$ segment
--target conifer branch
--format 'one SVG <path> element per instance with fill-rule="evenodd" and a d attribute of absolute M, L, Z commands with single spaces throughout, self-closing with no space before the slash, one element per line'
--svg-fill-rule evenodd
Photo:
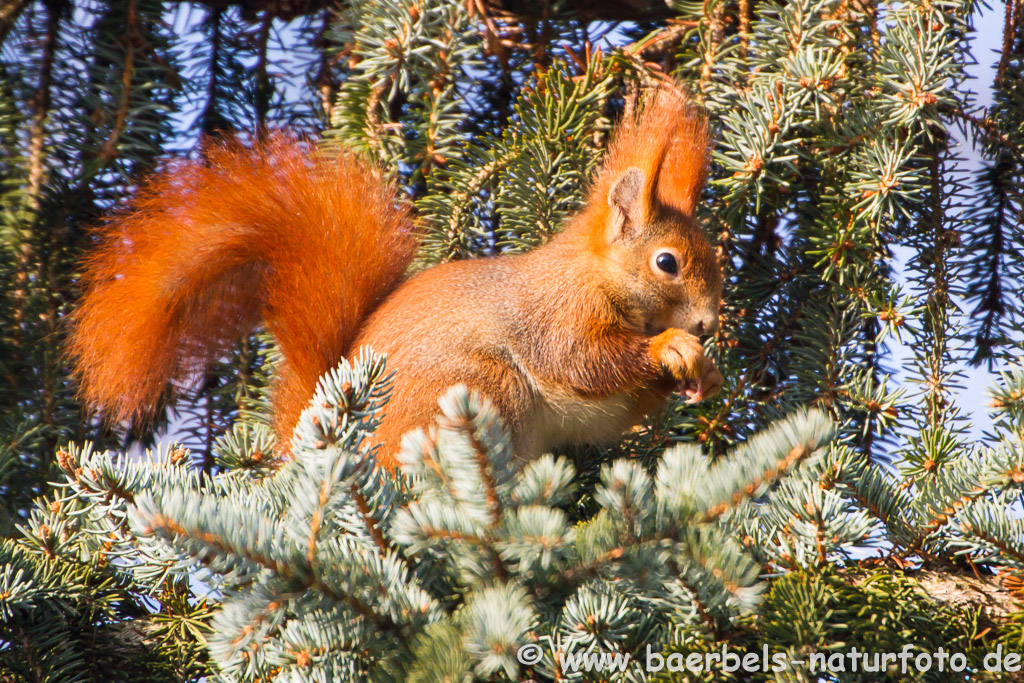
<path fill-rule="evenodd" d="M 40 58 L 39 77 L 35 92 L 30 103 L 31 113 L 31 122 L 29 130 L 28 187 L 29 204 L 37 211 L 40 206 L 42 186 L 45 174 L 44 149 L 46 137 L 46 120 L 50 113 L 51 91 L 54 63 L 57 46 L 60 15 L 64 5 L 60 0 L 51 0 L 44 4 L 47 19 L 45 31 L 40 49 Z"/>
<path fill-rule="evenodd" d="M 788 471 L 810 455 L 813 451 L 812 445 L 804 444 L 798 444 L 789 451 L 785 457 L 761 473 L 760 477 L 744 482 L 732 495 L 728 501 L 723 501 L 705 511 L 700 521 L 707 523 L 716 521 L 732 508 L 736 507 L 751 497 L 764 486 L 771 483 L 784 473 Z"/>
<path fill-rule="evenodd" d="M 267 116 L 273 89 L 269 78 L 267 64 L 270 33 L 274 17 L 271 12 L 265 11 L 260 21 L 256 38 L 256 58 L 254 98 L 255 128 L 258 134 L 263 134 L 267 126 Z"/>
<path fill-rule="evenodd" d="M 98 163 L 102 167 L 110 163 L 117 155 L 117 148 L 119 140 L 127 121 L 133 88 L 133 83 L 135 68 L 135 51 L 141 48 L 142 39 L 139 35 L 137 23 L 139 19 L 138 14 L 137 0 L 129 0 L 127 6 L 127 22 L 126 33 L 122 40 L 125 50 L 125 56 L 121 82 L 121 91 L 113 127 L 98 156 Z"/>
<path fill-rule="evenodd" d="M 994 83 L 998 87 L 1002 85 L 1006 77 L 1006 73 L 1014 50 L 1014 42 L 1019 39 L 1019 34 L 1024 26 L 1024 12 L 1021 8 L 1021 3 L 1015 0 L 1008 0 L 1005 4 L 1005 9 L 1002 46 Z"/>

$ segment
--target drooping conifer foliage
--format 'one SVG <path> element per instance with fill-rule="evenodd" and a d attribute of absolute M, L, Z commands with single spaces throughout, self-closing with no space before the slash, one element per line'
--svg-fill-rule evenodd
<path fill-rule="evenodd" d="M 0 681 L 679 680 L 683 673 L 644 671 L 644 653 L 786 653 L 792 660 L 849 650 L 963 653 L 965 670 L 812 674 L 806 670 L 685 673 L 689 680 L 856 681 L 1010 680 L 1009 673 L 986 671 L 986 653 L 1024 649 L 1024 526 L 1018 505 L 1024 484 L 1024 379 L 1021 300 L 1024 289 L 1024 6 L 1009 2 L 996 54 L 973 31 L 982 5 L 964 0 L 709 0 L 701 3 L 457 0 L 207 2 L 9 0 L 0 5 L 0 677 Z M 439 400 L 436 427 L 407 437 L 399 474 L 382 469 L 366 446 L 391 386 L 385 358 L 369 350 L 325 376 L 292 438 L 293 461 L 279 460 L 267 405 L 277 355 L 273 339 L 258 329 L 147 423 L 110 425 L 82 408 L 64 353 L 66 317 L 78 298 L 80 265 L 98 226 L 156 167 L 179 155 L 202 157 L 206 135 L 256 136 L 282 126 L 370 157 L 405 188 L 423 241 L 415 267 L 533 248 L 555 233 L 582 202 L 615 120 L 636 106 L 645 87 L 681 82 L 708 111 L 717 137 L 710 182 L 698 211 L 727 280 L 719 333 L 705 347 L 726 379 L 721 395 L 697 406 L 675 401 L 610 449 L 565 449 L 526 464 L 514 460 L 499 416 L 485 397 L 455 387 Z M 970 365 L 988 370 L 993 426 L 980 437 L 961 389 Z M 634 663 L 614 671 L 568 671 L 566 658 L 586 652 L 631 654 Z M 992 61 L 992 83 L 966 81 L 973 60 Z M 991 87 L 990 106 L 970 92 Z"/>

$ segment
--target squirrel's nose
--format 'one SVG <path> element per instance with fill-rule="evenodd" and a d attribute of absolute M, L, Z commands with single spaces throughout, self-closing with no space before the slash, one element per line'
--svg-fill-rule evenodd
<path fill-rule="evenodd" d="M 695 336 L 707 336 L 712 335 L 718 330 L 718 321 L 717 316 L 710 316 L 710 315 L 696 321 L 691 331 Z"/>

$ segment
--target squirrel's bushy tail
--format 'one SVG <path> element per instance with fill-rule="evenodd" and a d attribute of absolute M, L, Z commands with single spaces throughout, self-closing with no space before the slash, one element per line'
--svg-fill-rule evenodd
<path fill-rule="evenodd" d="M 416 249 L 406 211 L 398 206 L 395 190 L 383 183 L 371 165 L 344 154 L 331 156 L 310 151 L 307 145 L 277 133 L 250 149 L 235 140 L 213 146 L 203 161 L 184 162 L 156 177 L 144 187 L 129 209 L 105 227 L 102 243 L 85 264 L 85 296 L 72 317 L 70 344 L 85 399 L 117 419 L 144 417 L 152 412 L 169 380 L 187 381 L 263 320 L 277 339 L 285 361 L 275 395 L 275 420 L 284 441 L 313 394 L 317 379 L 346 355 L 364 317 L 398 284 Z"/>

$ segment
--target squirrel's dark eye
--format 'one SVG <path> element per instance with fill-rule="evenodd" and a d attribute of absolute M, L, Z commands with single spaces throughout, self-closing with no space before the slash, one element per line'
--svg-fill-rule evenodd
<path fill-rule="evenodd" d="M 663 252 L 657 255 L 655 262 L 658 268 L 664 272 L 673 275 L 678 274 L 678 264 L 674 256 L 671 253 Z"/>

